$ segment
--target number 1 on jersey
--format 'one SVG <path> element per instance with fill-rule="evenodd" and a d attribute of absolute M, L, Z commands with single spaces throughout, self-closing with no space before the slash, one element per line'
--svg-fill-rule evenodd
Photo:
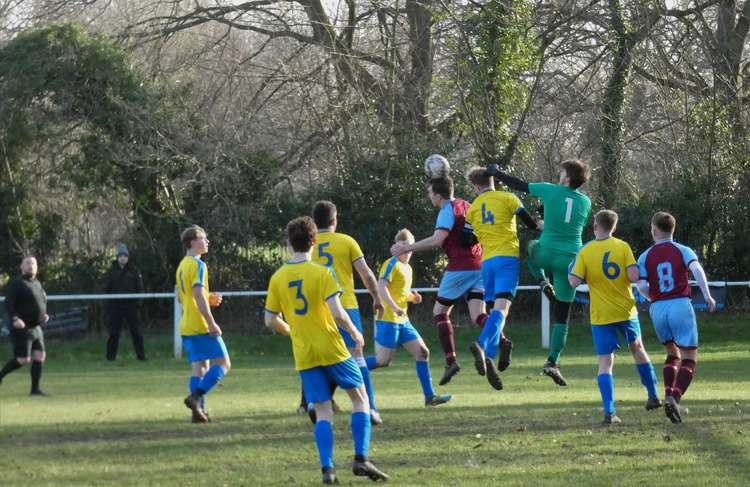
<path fill-rule="evenodd" d="M 564 221 L 566 223 L 570 223 L 572 215 L 573 199 L 569 197 L 565 197 L 566 209 L 566 211 Z"/>

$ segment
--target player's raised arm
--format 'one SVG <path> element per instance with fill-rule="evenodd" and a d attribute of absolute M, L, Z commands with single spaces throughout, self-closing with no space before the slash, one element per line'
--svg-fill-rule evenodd
<path fill-rule="evenodd" d="M 716 304 L 715 299 L 711 296 L 705 272 L 700 263 L 696 259 L 690 263 L 689 268 L 694 277 L 709 308 L 709 312 L 713 313 L 716 309 Z"/>
<path fill-rule="evenodd" d="M 529 183 L 520 179 L 502 172 L 497 164 L 490 164 L 487 168 L 487 173 L 501 182 L 511 189 L 516 191 L 520 191 L 525 193 L 529 193 Z"/>
<path fill-rule="evenodd" d="M 394 243 L 390 249 L 391 255 L 396 256 L 410 252 L 417 252 L 431 249 L 441 247 L 449 234 L 447 230 L 440 228 L 434 230 L 433 235 L 411 244 L 403 242 Z"/>
<path fill-rule="evenodd" d="M 335 294 L 326 300 L 327 305 L 334 319 L 339 326 L 349 333 L 352 338 L 356 343 L 359 350 L 364 349 L 364 338 L 352 321 L 348 314 L 344 309 L 340 301 L 339 295 Z"/>

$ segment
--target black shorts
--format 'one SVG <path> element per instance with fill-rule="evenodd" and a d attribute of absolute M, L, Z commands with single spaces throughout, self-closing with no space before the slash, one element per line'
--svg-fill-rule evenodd
<path fill-rule="evenodd" d="M 13 349 L 14 358 L 26 358 L 31 356 L 32 351 L 38 351 L 43 352 L 45 351 L 43 331 L 39 325 L 34 327 L 19 329 L 11 327 L 9 338 Z"/>

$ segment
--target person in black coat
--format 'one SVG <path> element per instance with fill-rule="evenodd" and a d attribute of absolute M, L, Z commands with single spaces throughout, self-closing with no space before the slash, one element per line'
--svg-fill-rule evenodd
<path fill-rule="evenodd" d="M 32 256 L 27 256 L 22 259 L 20 268 L 22 275 L 14 279 L 7 286 L 5 298 L 5 305 L 10 324 L 10 340 L 14 356 L 3 367 L 0 371 L 0 384 L 6 375 L 28 363 L 31 363 L 31 395 L 40 396 L 46 395 L 39 387 L 42 370 L 42 365 L 46 357 L 42 327 L 49 319 L 46 308 L 47 296 L 36 276 L 38 268 L 36 258 Z"/>
<path fill-rule="evenodd" d="M 112 361 L 116 359 L 122 322 L 127 321 L 134 348 L 138 360 L 146 360 L 144 345 L 144 340 L 141 330 L 141 323 L 138 316 L 138 299 L 113 299 L 108 301 L 107 309 L 109 322 L 109 336 L 107 342 L 106 356 L 107 360 Z M 126 244 L 120 244 L 117 250 L 117 259 L 112 264 L 107 273 L 107 282 L 105 290 L 107 294 L 125 294 L 142 293 L 144 289 L 142 275 L 129 260 L 129 253 Z"/>

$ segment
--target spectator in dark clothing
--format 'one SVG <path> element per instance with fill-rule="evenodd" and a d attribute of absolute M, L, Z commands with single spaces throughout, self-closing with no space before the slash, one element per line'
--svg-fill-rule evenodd
<path fill-rule="evenodd" d="M 31 395 L 40 396 L 46 395 L 39 387 L 42 370 L 42 365 L 46 357 L 42 327 L 49 319 L 46 309 L 47 295 L 36 277 L 38 266 L 34 256 L 26 256 L 21 263 L 21 276 L 12 280 L 6 289 L 5 306 L 10 322 L 10 339 L 14 357 L 8 361 L 0 371 L 0 384 L 6 375 L 28 363 L 31 363 Z"/>
<path fill-rule="evenodd" d="M 106 359 L 113 362 L 117 355 L 121 327 L 123 320 L 127 321 L 135 352 L 138 360 L 146 360 L 143 336 L 141 330 L 141 325 L 138 315 L 138 299 L 113 299 L 108 301 L 109 335 L 107 342 Z M 141 274 L 129 260 L 129 253 L 126 244 L 120 244 L 117 250 L 117 260 L 113 262 L 107 274 L 107 282 L 105 291 L 109 294 L 125 294 L 142 293 L 144 288 Z"/>

